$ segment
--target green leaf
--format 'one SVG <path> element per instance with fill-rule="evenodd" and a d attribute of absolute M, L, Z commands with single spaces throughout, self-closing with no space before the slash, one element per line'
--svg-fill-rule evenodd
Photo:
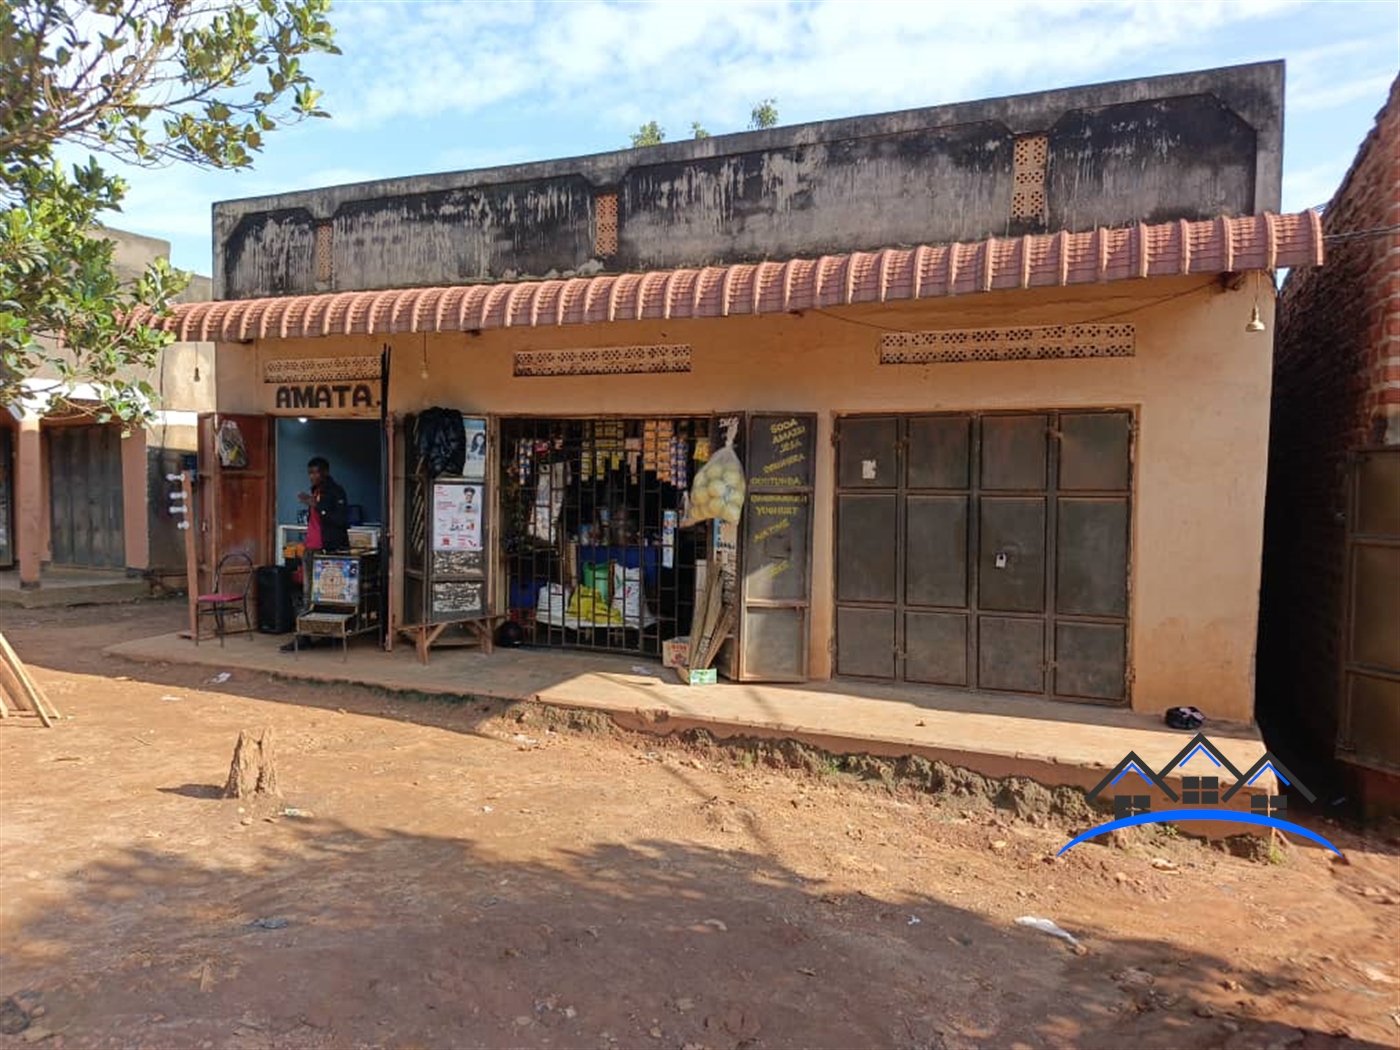
<path fill-rule="evenodd" d="M 213 168 L 245 168 L 280 127 L 321 115 L 321 94 L 303 68 L 306 56 L 337 53 L 327 0 L 211 0 L 206 5 L 179 0 L 6 0 L 1 16 L 9 33 L 0 52 L 0 404 L 14 401 L 23 380 L 40 374 L 102 385 L 106 418 L 139 423 L 148 413 L 156 392 L 141 377 L 173 338 L 170 333 L 129 321 L 137 306 L 162 316 L 189 278 L 163 260 L 127 284 L 113 270 L 113 246 L 97 228 L 121 207 L 128 186 L 92 157 L 66 168 L 54 162 L 59 152 L 78 145 L 123 162 L 152 167 L 174 162 Z M 80 75 L 94 53 L 113 57 L 99 64 L 95 84 Z M 43 92 L 30 91 L 24 80 L 36 70 L 47 80 Z M 170 70 L 180 79 L 171 91 Z"/>

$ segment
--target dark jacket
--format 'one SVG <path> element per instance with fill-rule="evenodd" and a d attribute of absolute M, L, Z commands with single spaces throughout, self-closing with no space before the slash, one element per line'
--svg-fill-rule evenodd
<path fill-rule="evenodd" d="M 349 515 L 347 494 L 344 489 L 329 476 L 324 476 L 319 489 L 319 499 L 310 512 L 320 514 L 322 544 L 325 551 L 342 551 L 349 549 L 348 524 Z"/>

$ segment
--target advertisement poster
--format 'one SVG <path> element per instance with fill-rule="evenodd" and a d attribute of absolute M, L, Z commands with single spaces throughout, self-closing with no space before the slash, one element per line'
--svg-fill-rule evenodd
<path fill-rule="evenodd" d="M 483 487 L 479 485 L 450 485 L 440 484 L 434 486 L 433 505 L 433 525 L 434 549 L 452 551 L 476 551 L 482 549 L 482 517 Z"/>
<path fill-rule="evenodd" d="M 313 559 L 313 578 L 312 601 L 317 604 L 342 605 L 356 605 L 359 600 L 359 559 L 352 557 L 339 558 L 319 556 Z"/>
<path fill-rule="evenodd" d="M 486 468 L 487 436 L 486 431 L 486 419 L 478 418 L 464 417 L 465 443 L 465 458 L 463 475 L 471 479 L 484 480 Z"/>

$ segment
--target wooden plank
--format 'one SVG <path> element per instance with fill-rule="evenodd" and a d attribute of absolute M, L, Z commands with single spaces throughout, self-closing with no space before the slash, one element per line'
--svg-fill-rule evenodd
<path fill-rule="evenodd" d="M 30 712 L 30 703 L 18 677 L 10 667 L 7 661 L 0 659 L 0 694 L 9 698 L 17 713 Z"/>
<path fill-rule="evenodd" d="M 429 655 L 431 647 L 445 630 L 447 626 L 446 623 L 419 628 L 417 634 L 417 651 L 420 662 L 426 665 L 429 661 Z"/>
<path fill-rule="evenodd" d="M 723 611 L 723 594 L 724 584 L 722 571 L 717 570 L 711 575 L 707 573 L 707 586 L 706 601 L 699 646 L 689 653 L 691 669 L 705 669 L 706 663 L 697 663 L 708 649 L 714 634 L 719 625 Z"/>
<path fill-rule="evenodd" d="M 198 611 L 199 571 L 196 536 L 195 532 L 196 524 L 192 477 L 190 472 L 184 471 L 179 475 L 185 513 L 179 520 L 186 527 L 182 529 L 183 533 L 187 583 L 188 600 L 189 638 L 198 639 Z"/>
<path fill-rule="evenodd" d="M 730 634 L 737 621 L 737 609 L 734 605 L 725 608 L 719 624 L 713 634 L 702 665 L 701 670 L 711 667 Z"/>
<path fill-rule="evenodd" d="M 30 675 L 2 633 L 0 633 L 0 661 L 6 665 L 6 669 L 18 680 L 20 691 L 46 727 L 52 727 L 53 723 L 44 694 L 40 688 Z M 55 709 L 52 716 L 58 716 Z"/>

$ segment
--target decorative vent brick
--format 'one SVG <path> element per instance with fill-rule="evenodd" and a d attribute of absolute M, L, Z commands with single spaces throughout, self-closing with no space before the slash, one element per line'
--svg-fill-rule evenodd
<path fill-rule="evenodd" d="M 1048 138 L 1044 134 L 1019 137 L 1014 146 L 1014 185 L 1011 212 L 1012 220 L 1027 220 L 1038 223 L 1044 222 L 1046 210 L 1046 172 L 1048 161 Z"/>
<path fill-rule="evenodd" d="M 1135 356 L 1135 327 L 1131 324 L 1086 324 L 1031 327 L 888 333 L 880 338 L 879 359 L 881 365 L 895 365 L 1127 357 Z"/>
<path fill-rule="evenodd" d="M 689 344 L 672 345 L 629 346 L 563 350 L 518 351 L 514 356 L 514 376 L 521 377 L 639 374 L 690 373 L 692 350 Z"/>
<path fill-rule="evenodd" d="M 602 259 L 616 255 L 618 248 L 618 198 L 616 193 L 608 193 L 595 196 L 595 254 Z"/>
<path fill-rule="evenodd" d="M 381 362 L 378 356 L 279 359 L 266 361 L 263 366 L 263 383 L 268 384 L 317 383 L 344 381 L 376 380 L 380 378 Z"/>
<path fill-rule="evenodd" d="M 331 222 L 324 222 L 316 224 L 315 233 L 316 279 L 318 283 L 330 283 L 333 277 L 333 257 L 332 252 L 333 228 Z"/>
<path fill-rule="evenodd" d="M 1043 134 L 1021 136 L 1016 141 L 1014 147 L 1014 165 L 1017 170 L 1028 169 L 1044 169 L 1048 161 L 1048 137 Z"/>

